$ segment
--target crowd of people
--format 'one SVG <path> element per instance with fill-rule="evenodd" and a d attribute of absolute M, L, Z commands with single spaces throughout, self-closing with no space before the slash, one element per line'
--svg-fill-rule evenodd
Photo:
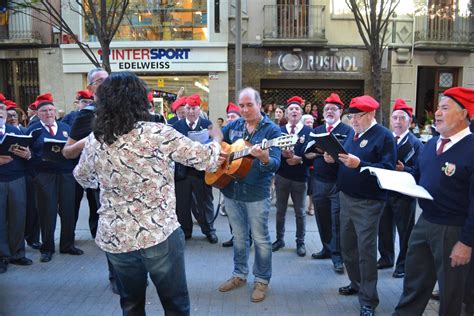
<path fill-rule="evenodd" d="M 7 154 L 0 155 L 0 273 L 7 272 L 9 264 L 26 266 L 34 263 L 25 256 L 25 244 L 41 252 L 40 262 L 50 262 L 56 250 L 54 235 L 58 214 L 61 222 L 59 253 L 82 256 L 83 251 L 75 246 L 75 230 L 81 200 L 85 192 L 88 200 L 90 233 L 107 258 L 112 290 L 119 295 L 124 315 L 142 315 L 145 311 L 145 297 L 148 275 L 155 286 L 166 314 L 189 315 L 190 307 L 184 261 L 184 243 L 193 236 L 193 216 L 197 221 L 202 233 L 212 245 L 217 243 L 212 187 L 206 183 L 205 172 L 212 173 L 238 159 L 225 143 L 234 144 L 243 140 L 248 163 L 245 176 L 230 176 L 227 184 L 221 188 L 224 212 L 228 218 L 232 239 L 222 244 L 233 247 L 233 267 L 231 276 L 218 287 L 220 292 L 229 292 L 246 284 L 250 272 L 248 264 L 251 245 L 254 249 L 252 302 L 261 302 L 267 297 L 271 278 L 273 253 L 285 247 L 285 222 L 290 196 L 296 219 L 296 255 L 307 256 L 305 242 L 306 216 L 314 214 L 322 246 L 321 250 L 310 255 L 315 260 L 331 259 L 335 273 L 347 273 L 349 284 L 338 289 L 339 295 L 357 295 L 362 316 L 374 315 L 379 299 L 377 292 L 378 269 L 394 268 L 393 278 L 403 278 L 403 292 L 393 315 L 422 315 L 437 281 L 439 286 L 439 315 L 460 315 L 463 303 L 467 313 L 474 314 L 474 266 L 471 262 L 474 240 L 474 138 L 468 124 L 474 115 L 474 90 L 458 87 L 445 90 L 435 114 L 436 136 L 424 144 L 409 130 L 414 110 L 401 99 L 396 100 L 391 111 L 389 129 L 378 123 L 374 117 L 380 103 L 368 95 L 353 98 L 347 106 L 335 92 L 324 100 L 319 126 L 316 108 L 297 95 L 288 99 L 284 108 L 263 107 L 259 92 L 249 86 L 238 93 L 238 106 L 230 102 L 226 109 L 227 119 L 215 125 L 202 114 L 200 95 L 181 96 L 171 105 L 175 117 L 167 121 L 153 110 L 153 98 L 142 80 L 128 72 L 109 73 L 96 67 L 87 74 L 87 89 L 76 92 L 74 111 L 57 120 L 57 110 L 52 94 L 40 94 L 28 108 L 29 124 L 23 122 L 17 105 L 0 94 L 0 134 L 33 135 L 30 146 L 12 146 Z M 433 196 L 433 200 L 418 199 L 422 214 L 416 221 L 416 198 L 381 189 L 376 178 L 362 167 L 373 167 L 409 173 Z M 309 143 L 315 135 L 332 134 L 346 151 L 335 157 Z M 46 144 L 52 141 L 61 145 L 60 160 L 45 159 Z M 276 234 L 272 243 L 268 225 L 274 189 L 276 211 Z M 291 146 L 266 145 L 267 140 L 278 140 L 286 135 L 295 137 Z M 395 259 L 395 236 L 398 231 L 399 253 Z M 340 120 L 345 113 L 347 125 Z"/>

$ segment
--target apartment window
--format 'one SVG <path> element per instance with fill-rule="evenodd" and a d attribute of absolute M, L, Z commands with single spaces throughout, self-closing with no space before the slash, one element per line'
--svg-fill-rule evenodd
<path fill-rule="evenodd" d="M 114 37 L 114 41 L 140 41 L 144 40 L 153 41 L 173 41 L 194 40 L 199 41 L 208 40 L 208 21 L 207 0 L 130 0 L 130 4 L 118 30 Z M 84 22 L 84 32 L 86 41 L 97 41 L 97 38 L 90 27 Z"/>

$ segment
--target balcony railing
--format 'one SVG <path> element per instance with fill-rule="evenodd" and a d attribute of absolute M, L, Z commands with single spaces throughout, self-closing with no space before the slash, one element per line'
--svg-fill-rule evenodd
<path fill-rule="evenodd" d="M 461 12 L 448 6 L 434 6 L 426 9 L 423 13 L 415 15 L 415 47 L 447 47 L 451 46 L 460 48 L 474 46 L 474 19 L 473 15 L 467 12 Z"/>
<path fill-rule="evenodd" d="M 40 22 L 36 19 L 31 16 L 33 10 L 29 9 L 22 9 L 25 13 L 18 12 L 14 13 L 8 13 L 7 20 L 8 18 L 8 25 L 1 34 L 0 40 L 11 42 L 41 42 L 41 39 L 39 30 L 41 29 Z"/>
<path fill-rule="evenodd" d="M 264 40 L 305 40 L 326 41 L 325 34 L 325 6 L 319 5 L 264 5 Z"/>

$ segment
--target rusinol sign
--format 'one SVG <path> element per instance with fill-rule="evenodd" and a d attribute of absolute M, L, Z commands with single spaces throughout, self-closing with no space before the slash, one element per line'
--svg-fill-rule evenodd
<path fill-rule="evenodd" d="M 122 48 L 118 49 L 111 49 L 110 56 L 110 64 L 116 64 L 119 70 L 130 70 L 128 71 L 139 70 L 145 71 L 154 70 L 167 70 L 171 68 L 173 62 L 180 61 L 186 61 L 190 59 L 192 52 L 190 48 Z M 99 48 L 98 53 L 102 61 L 103 55 L 103 51 Z"/>

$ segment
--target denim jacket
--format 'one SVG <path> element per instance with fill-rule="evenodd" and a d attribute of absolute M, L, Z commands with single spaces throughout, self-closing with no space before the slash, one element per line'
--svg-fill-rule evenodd
<path fill-rule="evenodd" d="M 247 176 L 241 179 L 236 179 L 223 189 L 222 192 L 226 197 L 240 201 L 247 202 L 253 202 L 263 200 L 270 197 L 270 192 L 271 180 L 275 173 L 279 168 L 281 157 L 281 150 L 277 147 L 271 147 L 269 151 L 270 157 L 268 165 L 263 165 L 256 157 L 253 161 L 251 169 Z M 262 113 L 263 118 L 256 130 L 248 141 L 252 144 L 259 144 L 265 139 L 270 140 L 281 136 L 281 131 L 279 127 L 269 119 L 269 117 Z M 224 136 L 224 141 L 231 144 L 245 136 L 245 120 L 241 118 L 223 127 L 222 131 Z"/>

